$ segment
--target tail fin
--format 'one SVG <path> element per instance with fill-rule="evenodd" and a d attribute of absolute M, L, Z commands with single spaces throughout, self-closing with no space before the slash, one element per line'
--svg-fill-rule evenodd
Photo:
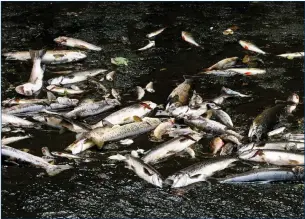
<path fill-rule="evenodd" d="M 71 169 L 73 167 L 69 165 L 50 165 L 46 168 L 46 172 L 47 172 L 49 176 L 53 176 L 56 175 L 61 172 L 65 170 Z"/>
<path fill-rule="evenodd" d="M 41 58 L 45 55 L 46 51 L 47 50 L 44 49 L 40 50 L 29 50 L 32 61 L 34 61 L 36 59 L 43 59 Z"/>

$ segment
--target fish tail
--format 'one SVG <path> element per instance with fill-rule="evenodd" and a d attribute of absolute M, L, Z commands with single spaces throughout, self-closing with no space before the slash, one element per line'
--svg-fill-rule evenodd
<path fill-rule="evenodd" d="M 71 169 L 73 167 L 69 165 L 50 165 L 46 168 L 46 172 L 47 172 L 49 176 L 52 176 L 56 175 L 65 170 Z"/>
<path fill-rule="evenodd" d="M 45 55 L 46 51 L 47 50 L 44 49 L 40 50 L 29 50 L 32 61 L 36 60 L 37 59 L 43 59 L 41 58 Z"/>

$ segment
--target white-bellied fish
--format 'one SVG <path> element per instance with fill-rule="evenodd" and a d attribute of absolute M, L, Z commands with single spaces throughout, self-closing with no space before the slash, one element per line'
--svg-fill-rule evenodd
<path fill-rule="evenodd" d="M 258 143 L 252 142 L 248 144 L 244 145 L 243 145 L 238 149 L 238 153 L 242 153 L 246 151 L 255 150 L 279 150 L 296 151 L 300 151 L 304 150 L 304 143 L 302 142 L 284 141 L 269 141 L 271 142 L 266 142 Z"/>
<path fill-rule="evenodd" d="M 216 172 L 227 168 L 234 162 L 238 161 L 238 158 L 215 158 L 217 159 L 213 159 L 205 161 L 200 162 L 185 168 L 170 176 L 165 180 L 165 183 L 171 185 L 172 189 L 173 188 L 183 187 L 197 182 L 206 181 Z"/>
<path fill-rule="evenodd" d="M 265 54 L 267 53 L 263 51 L 257 47 L 257 46 L 250 42 L 246 41 L 240 40 L 239 43 L 244 49 L 259 53 L 264 54 Z"/>
<path fill-rule="evenodd" d="M 1 113 L 1 118 L 2 126 L 5 125 L 12 125 L 18 127 L 34 127 L 35 125 L 34 123 L 24 119 L 20 118 L 16 116 L 3 113 Z"/>
<path fill-rule="evenodd" d="M 152 134 L 153 138 L 158 139 L 156 140 L 161 140 L 163 135 L 171 128 L 174 126 L 175 121 L 176 120 L 172 118 L 168 120 L 164 122 L 163 122 L 157 126 L 154 130 Z"/>
<path fill-rule="evenodd" d="M 289 59 L 299 58 L 304 57 L 304 52 L 297 52 L 293 53 L 288 53 L 277 55 L 277 56 Z"/>
<path fill-rule="evenodd" d="M 56 38 L 55 37 L 54 41 L 59 44 L 71 47 L 76 47 L 76 48 L 92 50 L 97 51 L 101 51 L 102 49 L 101 47 L 97 46 L 79 39 L 72 38 L 70 37 L 61 36 Z"/>
<path fill-rule="evenodd" d="M 53 176 L 65 170 L 70 169 L 73 167 L 69 165 L 54 165 L 50 164 L 42 158 L 38 157 L 33 155 L 11 147 L 4 145 L 2 145 L 1 150 L 2 155 L 12 157 L 18 159 L 22 161 L 28 162 L 36 166 L 37 166 L 41 167 L 45 169 L 49 176 Z"/>
<path fill-rule="evenodd" d="M 51 152 L 51 154 L 58 157 L 62 157 L 70 159 L 81 159 L 81 157 L 74 155 L 62 152 Z"/>
<path fill-rule="evenodd" d="M 145 95 L 145 91 L 142 87 L 138 86 L 136 86 L 137 98 L 137 100 L 141 100 L 144 96 Z"/>
<path fill-rule="evenodd" d="M 151 38 L 158 35 L 159 34 L 163 32 L 166 28 L 166 27 L 159 29 L 153 32 L 146 35 L 146 37 Z"/>
<path fill-rule="evenodd" d="M 204 69 L 205 71 L 218 70 L 226 69 L 234 66 L 238 60 L 240 58 L 236 57 L 230 57 L 232 58 L 227 58 L 220 61 L 213 65 L 208 68 Z"/>
<path fill-rule="evenodd" d="M 251 97 L 251 95 L 247 95 L 243 94 L 240 93 L 231 89 L 224 87 L 222 87 L 221 92 L 226 94 L 229 95 L 233 96 L 246 97 Z"/>
<path fill-rule="evenodd" d="M 277 135 L 283 132 L 286 128 L 287 127 L 282 127 L 278 128 L 267 133 L 268 137 L 270 137 L 274 135 Z"/>
<path fill-rule="evenodd" d="M 24 135 L 26 136 L 21 136 L 7 137 L 9 138 L 4 137 L 1 139 L 1 143 L 2 145 L 6 145 L 22 140 L 34 137 L 31 135 Z"/>
<path fill-rule="evenodd" d="M 82 90 L 78 90 L 70 89 L 62 87 L 57 86 L 52 84 L 52 85 L 47 86 L 46 89 L 50 91 L 65 95 L 68 94 L 79 94 L 85 92 Z"/>
<path fill-rule="evenodd" d="M 147 50 L 148 49 L 155 46 L 155 41 L 153 41 L 149 40 L 149 43 L 145 46 L 137 50 L 140 51 Z"/>
<path fill-rule="evenodd" d="M 182 31 L 181 34 L 183 40 L 189 43 L 198 47 L 201 47 L 194 39 L 191 33 L 184 31 Z"/>
<path fill-rule="evenodd" d="M 57 85 L 61 85 L 75 83 L 87 80 L 89 78 L 87 77 L 92 77 L 103 73 L 107 71 L 108 70 L 102 69 L 91 69 L 93 70 L 80 71 L 76 72 L 50 79 L 48 81 L 49 84 Z"/>

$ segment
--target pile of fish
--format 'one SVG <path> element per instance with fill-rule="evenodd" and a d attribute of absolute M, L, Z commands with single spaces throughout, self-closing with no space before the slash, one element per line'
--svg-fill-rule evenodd
<path fill-rule="evenodd" d="M 115 72 L 104 69 L 92 69 L 70 73 L 60 72 L 62 76 L 44 80 L 45 64 L 53 65 L 78 61 L 87 58 L 86 52 L 77 50 L 31 51 L 3 53 L 7 60 L 32 60 L 33 65 L 28 82 L 22 83 L 15 88 L 19 96 L 25 96 L 29 98 L 16 98 L 2 101 L 2 132 L 15 132 L 19 130 L 31 128 L 41 129 L 47 125 L 51 129 L 58 129 L 61 134 L 67 130 L 76 134 L 76 140 L 66 147 L 64 152 L 50 152 L 47 147 L 42 148 L 43 157 L 38 157 L 27 152 L 7 146 L 16 141 L 34 137 L 30 135 L 2 138 L 2 155 L 10 157 L 5 161 L 17 164 L 14 160 L 21 160 L 42 168 L 51 176 L 73 167 L 69 165 L 55 165 L 55 157 L 65 157 L 71 159 L 83 159 L 82 152 L 94 147 L 99 150 L 105 150 L 104 145 L 110 142 L 117 142 L 122 145 L 129 145 L 134 143 L 134 138 L 145 133 L 149 133 L 149 141 L 157 142 L 157 146 L 147 151 L 140 149 L 123 154 L 118 149 L 117 154 L 112 155 L 108 159 L 124 162 L 127 168 L 146 181 L 158 187 L 169 186 L 173 188 L 186 186 L 197 182 L 215 180 L 220 183 L 264 182 L 279 181 L 303 181 L 304 171 L 304 134 L 287 133 L 283 134 L 286 128 L 282 124 L 286 117 L 290 116 L 299 104 L 299 97 L 296 93 L 288 94 L 286 100 L 277 100 L 272 107 L 266 109 L 254 119 L 247 136 L 239 132 L 228 113 L 223 110 L 223 103 L 233 98 L 249 98 L 251 95 L 241 93 L 226 87 L 222 87 L 220 94 L 212 99 L 205 99 L 193 89 L 193 77 L 187 78 L 170 93 L 166 103 L 158 104 L 148 100 L 142 100 L 146 91 L 154 94 L 153 82 L 148 83 L 145 88 L 137 86 L 137 98 L 132 104 L 124 103 L 118 91 L 113 88 L 109 89 L 102 83 L 115 80 Z M 264 61 L 256 56 L 247 56 L 241 60 L 239 57 L 226 58 L 205 69 L 196 76 L 203 77 L 207 74 L 219 76 L 232 76 L 238 74 L 249 76 L 266 73 L 267 70 L 249 67 Z M 192 159 L 196 157 L 196 152 L 193 148 L 202 138 L 213 136 L 209 146 L 210 153 L 201 161 L 171 174 L 165 178 L 153 166 L 172 158 L 181 156 L 185 153 Z M 61 36 L 55 39 L 56 43 L 66 46 L 101 52 L 102 48 L 78 39 Z M 104 92 L 99 101 L 79 98 L 86 90 L 80 88 L 82 82 L 92 83 Z M 216 174 L 237 163 L 247 164 L 252 170 L 222 177 L 212 177 Z M 263 55 L 267 54 L 252 43 L 240 40 L 239 44 L 245 49 Z M 167 28 L 163 28 L 147 35 L 150 44 L 138 50 L 142 51 L 155 46 L 155 41 L 149 40 L 161 33 Z M 195 46 L 203 48 L 194 39 L 190 33 L 182 31 L 182 39 Z M 277 55 L 281 57 L 292 58 L 303 57 L 305 52 Z M 103 114 L 108 114 L 95 123 L 87 123 L 86 119 Z M 128 65 L 123 58 L 111 59 L 112 63 L 121 62 Z M 45 99 L 37 99 L 37 94 L 41 91 L 45 93 Z M 259 163 L 266 163 L 269 167 L 261 167 Z M 57 98 L 56 95 L 65 95 Z M 99 81 L 98 76 L 103 76 Z"/>

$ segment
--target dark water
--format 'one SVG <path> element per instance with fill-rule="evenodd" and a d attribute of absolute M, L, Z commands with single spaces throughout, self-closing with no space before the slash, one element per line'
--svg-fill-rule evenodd
<path fill-rule="evenodd" d="M 136 99 L 133 92 L 136 85 L 143 86 L 150 81 L 155 81 L 156 94 L 148 94 L 145 98 L 160 104 L 164 103 L 168 95 L 177 84 L 183 81 L 183 75 L 192 75 L 226 57 L 238 56 L 242 58 L 247 53 L 237 42 L 241 39 L 253 41 L 263 50 L 272 54 L 303 51 L 304 13 L 303 3 L 262 2 L 256 3 L 172 3 L 155 2 L 151 3 L 113 3 L 105 2 L 83 3 L 62 2 L 50 3 L 6 3 L 2 4 L 2 52 L 44 48 L 50 49 L 61 48 L 52 41 L 56 37 L 62 35 L 81 39 L 102 46 L 102 52 L 90 52 L 87 59 L 75 64 L 47 66 L 46 79 L 54 77 L 51 71 L 70 69 L 105 68 L 117 70 L 117 77 L 114 85 L 123 95 L 123 104 L 127 105 Z M 20 167 L 2 165 L 2 216 L 14 218 L 38 217 L 49 218 L 138 217 L 209 217 L 224 218 L 251 217 L 304 218 L 303 186 L 295 184 L 233 185 L 213 184 L 210 189 L 204 182 L 188 188 L 182 196 L 166 188 L 162 189 L 156 188 L 138 178 L 134 173 L 124 168 L 123 164 L 112 165 L 106 158 L 119 150 L 130 150 L 138 148 L 148 149 L 157 144 L 147 142 L 147 134 L 136 138 L 134 144 L 128 147 L 112 144 L 102 151 L 92 150 L 91 156 L 98 158 L 98 161 L 89 163 L 76 163 L 69 161 L 75 168 L 53 177 L 38 177 L 43 170 L 25 165 Z M 232 117 L 233 123 L 241 133 L 246 134 L 254 117 L 265 108 L 272 105 L 276 99 L 285 99 L 292 92 L 297 92 L 303 101 L 303 59 L 280 59 L 273 55 L 261 56 L 265 63 L 259 67 L 267 69 L 266 75 L 249 77 L 236 76 L 231 78 L 203 77 L 195 81 L 195 90 L 206 98 L 218 96 L 221 87 L 225 86 L 243 93 L 252 94 L 254 98 L 230 100 L 226 102 L 225 109 Z M 47 146 L 53 151 L 61 151 L 75 139 L 75 134 L 67 132 L 61 135 L 46 126 L 44 130 L 28 130 L 34 135 L 33 139 L 25 140 L 11 145 L 17 148 L 28 148 L 36 155 L 41 155 L 41 147 Z M 31 62 L 10 62 L 2 59 L 2 100 L 16 96 L 14 87 L 27 80 L 31 69 Z M 177 157 L 155 167 L 165 176 L 204 158 L 199 152 L 208 152 L 207 146 L 210 138 L 205 138 L 196 145 L 197 159 L 192 161 L 187 157 Z M 303 132 L 303 104 L 300 104 L 287 125 L 290 132 Z M 147 44 L 145 34 L 165 26 L 169 28 L 156 38 L 156 47 L 142 52 L 134 51 Z M 198 43 L 204 46 L 204 50 L 192 46 L 181 40 L 181 30 L 190 31 Z M 130 62 L 129 66 L 116 68 L 110 62 L 110 58 L 119 56 L 126 57 Z M 232 35 L 226 36 L 221 33 L 234 24 L 240 28 Z M 101 98 L 95 88 L 91 87 L 89 95 Z M 234 172 L 234 168 L 222 172 L 222 174 Z M 59 163 L 68 162 L 63 158 Z M 114 86 L 108 82 L 107 87 Z"/>

